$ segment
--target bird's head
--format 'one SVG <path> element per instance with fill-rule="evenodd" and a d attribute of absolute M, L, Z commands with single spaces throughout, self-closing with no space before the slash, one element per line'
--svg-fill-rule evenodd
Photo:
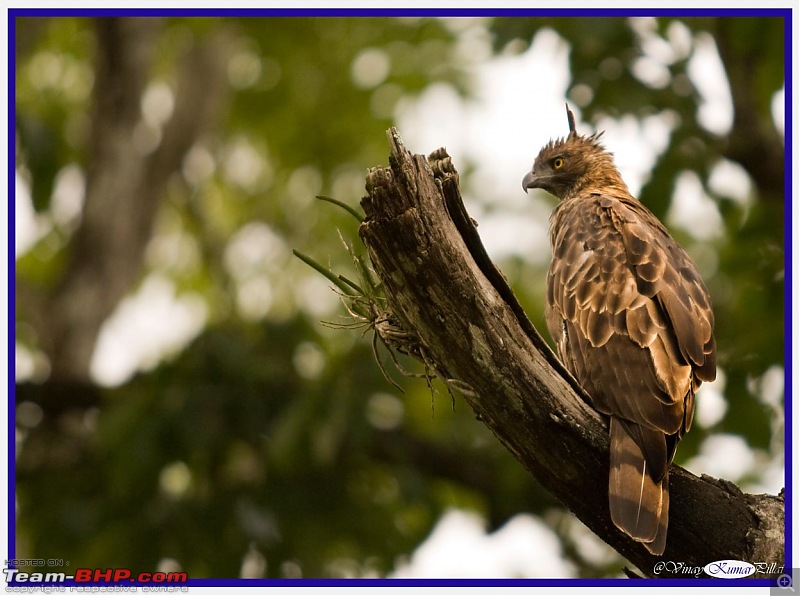
<path fill-rule="evenodd" d="M 523 189 L 540 188 L 563 200 L 581 193 L 604 192 L 611 190 L 621 190 L 627 193 L 627 188 L 613 161 L 613 157 L 600 142 L 602 131 L 589 136 L 581 136 L 576 132 L 574 115 L 567 106 L 567 112 L 570 132 L 567 137 L 551 141 L 541 149 L 533 165 L 532 170 L 525 175 L 522 183 Z"/>

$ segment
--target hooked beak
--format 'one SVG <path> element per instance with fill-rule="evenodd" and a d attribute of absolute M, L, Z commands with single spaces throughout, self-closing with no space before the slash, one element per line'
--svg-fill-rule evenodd
<path fill-rule="evenodd" d="M 533 171 L 529 171 L 525 176 L 522 182 L 522 186 L 523 190 L 527 193 L 528 189 L 535 188 L 540 188 L 541 179 L 535 175 Z"/>

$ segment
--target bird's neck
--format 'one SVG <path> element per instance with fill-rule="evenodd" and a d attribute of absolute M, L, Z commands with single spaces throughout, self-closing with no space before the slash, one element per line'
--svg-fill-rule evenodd
<path fill-rule="evenodd" d="M 564 200 L 581 197 L 586 197 L 597 194 L 612 196 L 620 198 L 633 198 L 627 186 L 617 171 L 605 172 L 599 176 L 586 176 L 582 184 L 576 184 L 571 190 L 567 196 L 563 197 Z"/>

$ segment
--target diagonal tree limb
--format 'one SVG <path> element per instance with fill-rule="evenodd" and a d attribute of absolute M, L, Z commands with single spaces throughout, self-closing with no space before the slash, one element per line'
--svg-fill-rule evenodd
<path fill-rule="evenodd" d="M 489 259 L 460 198 L 457 173 L 443 149 L 429 157 L 409 154 L 395 129 L 388 132 L 391 147 L 390 168 L 372 168 L 367 177 L 367 196 L 361 202 L 367 217 L 359 230 L 377 274 L 384 283 L 389 304 L 406 331 L 415 334 L 439 369 L 456 379 L 473 411 L 536 479 L 599 536 L 639 568 L 645 576 L 666 576 L 653 570 L 659 559 L 701 567 L 714 560 L 729 559 L 782 565 L 784 554 L 784 496 L 746 495 L 731 483 L 708 477 L 699 478 L 674 464 L 670 470 L 671 486 L 670 528 L 665 555 L 658 559 L 616 529 L 608 515 L 608 434 L 606 421 L 589 405 L 588 399 L 530 323 L 501 274 Z"/>

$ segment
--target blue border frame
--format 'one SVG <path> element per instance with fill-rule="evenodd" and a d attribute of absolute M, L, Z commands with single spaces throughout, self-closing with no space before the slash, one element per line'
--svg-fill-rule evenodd
<path fill-rule="evenodd" d="M 10 225 L 15 219 L 15 160 L 16 146 L 14 133 L 16 85 L 15 60 L 16 34 L 15 21 L 16 17 L 103 16 L 276 17 L 437 16 L 476 17 L 544 16 L 619 17 L 643 16 L 662 17 L 672 16 L 691 17 L 717 16 L 730 17 L 778 17 L 784 19 L 785 75 L 784 244 L 785 278 L 784 301 L 784 347 L 785 477 L 785 566 L 791 567 L 792 557 L 793 486 L 792 379 L 793 346 L 792 341 L 792 226 L 793 222 L 792 149 L 792 112 L 794 56 L 792 52 L 793 8 L 693 9 L 642 8 L 624 9 L 464 9 L 458 8 L 444 9 L 184 9 L 46 9 L 8 8 L 8 86 L 9 90 L 8 187 L 8 258 L 9 286 L 8 391 L 8 472 L 9 494 L 7 517 L 9 531 L 7 559 L 15 558 L 16 549 L 15 467 L 16 455 L 15 425 L 15 342 L 16 332 L 15 305 L 12 299 L 15 282 L 15 228 Z M 722 579 L 591 579 L 581 578 L 559 579 L 303 579 L 207 579 L 188 579 L 188 587 L 459 587 L 721 587 L 768 587 L 773 580 L 741 579 L 734 582 Z M 114 585 L 66 582 L 64 586 Z"/>
<path fill-rule="evenodd" d="M 785 84 L 784 107 L 785 120 L 784 127 L 784 266 L 785 276 L 784 299 L 784 421 L 785 480 L 784 486 L 785 520 L 784 540 L 785 548 L 785 566 L 793 566 L 793 528 L 794 512 L 792 508 L 794 490 L 793 483 L 793 455 L 794 451 L 793 422 L 793 406 L 792 367 L 794 360 L 792 334 L 793 327 L 792 296 L 793 274 L 792 232 L 794 207 L 793 200 L 795 194 L 792 182 L 793 168 L 792 156 L 793 152 L 792 142 L 793 118 L 792 110 L 794 61 L 797 59 L 792 50 L 792 36 L 793 10 L 788 10 L 784 20 L 784 47 L 785 63 L 784 68 Z"/>
<path fill-rule="evenodd" d="M 434 8 L 426 9 L 404 8 L 369 9 L 344 8 L 252 9 L 177 9 L 173 8 L 113 9 L 36 9 L 15 8 L 8 9 L 9 17 L 38 16 L 170 16 L 197 17 L 240 17 L 244 16 L 263 17 L 293 16 L 302 17 L 327 17 L 331 16 L 346 17 L 369 16 L 381 17 L 428 16 L 477 17 L 509 17 L 513 16 L 562 17 L 578 16 L 585 17 L 611 17 L 674 16 L 691 17 L 720 16 L 733 17 L 737 16 L 780 17 L 791 18 L 791 9 L 761 9 L 757 8 L 729 9 L 695 8 L 691 9 L 644 8 L 623 9 L 619 8 L 574 9 L 532 8 L 499 8 L 495 9 L 481 8 L 470 9 L 458 8 Z"/>
<path fill-rule="evenodd" d="M 8 540 L 9 559 L 15 554 L 16 521 L 15 490 L 16 437 L 15 415 L 16 407 L 15 378 L 16 360 L 15 356 L 16 322 L 15 301 L 11 299 L 15 294 L 15 260 L 15 252 L 16 236 L 15 223 L 16 175 L 16 135 L 14 134 L 16 118 L 16 104 L 11 100 L 16 98 L 16 75 L 15 63 L 16 31 L 12 11 L 8 10 L 8 21 L 8 112 L 8 196 L 8 280 L 8 319 L 9 335 L 7 339 L 8 351 L 8 401 L 7 405 L 8 425 L 7 431 L 8 451 L 8 509 L 6 515 L 9 533 Z"/>
<path fill-rule="evenodd" d="M 739 579 L 735 580 L 717 579 L 642 579 L 612 578 L 606 579 L 568 578 L 538 579 L 534 578 L 518 579 L 501 578 L 493 579 L 446 579 L 305 579 L 270 579 L 190 579 L 184 584 L 133 584 L 122 582 L 94 582 L 78 583 L 71 581 L 54 584 L 35 584 L 87 588 L 91 586 L 144 586 L 183 585 L 190 587 L 294 588 L 311 588 L 315 587 L 340 588 L 344 587 L 363 588 L 392 588 L 415 587 L 441 588 L 456 587 L 492 587 L 496 588 L 547 587 L 567 588 L 576 587 L 649 587 L 717 587 L 724 586 L 732 588 L 753 587 L 767 587 L 771 585 L 769 579 Z M 25 584 L 10 582 L 11 586 Z"/>

